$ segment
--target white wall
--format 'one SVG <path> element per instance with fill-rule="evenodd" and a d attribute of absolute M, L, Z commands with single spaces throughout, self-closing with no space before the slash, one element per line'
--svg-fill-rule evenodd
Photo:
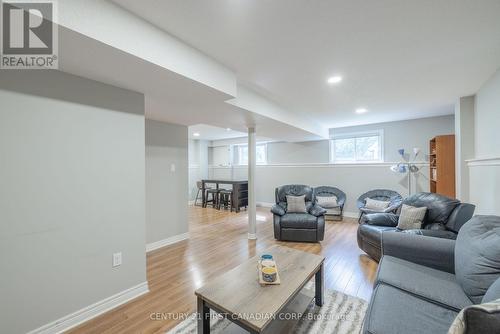
<path fill-rule="evenodd" d="M 195 139 L 196 140 L 191 139 L 188 144 L 189 158 L 189 200 L 194 201 L 196 197 L 198 191 L 196 182 L 204 179 L 208 178 L 208 149 L 208 141 Z"/>
<path fill-rule="evenodd" d="M 59 72 L 58 71 L 2 71 L 0 78 L 0 285 L 0 333 L 25 333 L 146 281 L 145 247 L 144 114 L 144 96 L 140 94 Z M 123 265 L 112 269 L 112 256 L 113 252 L 123 252 Z"/>
<path fill-rule="evenodd" d="M 454 116 L 448 116 L 440 117 L 385 123 L 355 127 L 336 129 L 332 133 L 358 132 L 379 129 L 384 130 L 384 139 L 385 163 L 344 165 L 345 164 L 328 164 L 329 158 L 329 146 L 328 141 L 318 141 L 298 143 L 290 143 L 278 142 L 268 143 L 268 165 L 257 166 L 256 175 L 256 188 L 257 202 L 268 203 L 274 202 L 274 189 L 282 184 L 301 183 L 313 186 L 326 185 L 336 186 L 345 191 L 348 197 L 345 210 L 353 213 L 357 212 L 356 201 L 361 194 L 369 190 L 377 188 L 387 188 L 396 190 L 404 196 L 408 196 L 407 177 L 392 172 L 389 167 L 400 160 L 397 151 L 401 147 L 410 152 L 414 146 L 422 148 L 422 154 L 418 160 L 422 170 L 417 175 L 412 177 L 412 192 L 429 191 L 428 165 L 425 156 L 428 152 L 429 140 L 437 135 L 454 133 Z M 235 179 L 247 179 L 247 168 L 243 166 L 221 166 L 215 163 L 210 166 L 209 173 L 210 178 Z M 214 149 L 208 153 L 214 156 L 208 159 L 212 162 L 222 161 L 221 155 L 228 157 L 228 141 L 213 141 Z"/>
<path fill-rule="evenodd" d="M 469 172 L 466 160 L 473 159 L 474 157 L 474 121 L 475 96 L 469 96 L 467 97 L 461 97 L 457 102 L 455 106 L 455 148 L 456 152 L 455 156 L 456 164 L 456 197 L 464 202 L 469 202 L 470 189 L 469 188 Z"/>
<path fill-rule="evenodd" d="M 437 135 L 441 135 L 454 134 L 454 115 L 435 117 L 410 120 L 373 124 L 362 126 L 340 128 L 331 130 L 331 135 L 347 133 L 348 132 L 384 130 L 384 145 L 385 161 L 392 162 L 399 160 L 398 149 L 404 148 L 406 152 L 411 152 L 414 147 L 420 148 L 423 154 L 429 154 L 429 140 Z"/>
<path fill-rule="evenodd" d="M 474 132 L 475 156 L 473 160 L 469 162 L 470 180 L 470 199 L 472 203 L 476 204 L 476 214 L 491 214 L 500 215 L 500 206 L 499 202 L 500 194 L 500 152 L 499 137 L 498 133 L 500 128 L 500 69 L 483 85 L 476 95 L 475 102 L 475 113 Z"/>
<path fill-rule="evenodd" d="M 149 244 L 183 234 L 188 232 L 188 220 L 187 216 L 188 204 L 188 131 L 186 126 L 177 125 L 148 120 L 146 124 L 146 242 Z"/>

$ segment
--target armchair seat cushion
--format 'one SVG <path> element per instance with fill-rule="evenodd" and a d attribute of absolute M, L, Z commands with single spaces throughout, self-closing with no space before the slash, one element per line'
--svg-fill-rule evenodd
<path fill-rule="evenodd" d="M 403 290 L 384 284 L 380 284 L 375 288 L 365 320 L 363 333 L 370 333 L 398 334 L 402 333 L 409 334 L 434 333 L 447 333 L 449 328 L 456 316 L 457 312 L 417 297 Z"/>
<path fill-rule="evenodd" d="M 420 298 L 427 300 L 454 311 L 458 312 L 463 308 L 472 304 L 472 302 L 463 291 L 454 274 L 441 271 L 390 256 L 383 256 L 380 265 L 376 280 L 376 284 L 383 283 L 405 291 Z"/>
<path fill-rule="evenodd" d="M 316 216 L 306 213 L 287 213 L 281 217 L 281 227 L 284 228 L 307 229 L 316 229 L 318 225 Z"/>

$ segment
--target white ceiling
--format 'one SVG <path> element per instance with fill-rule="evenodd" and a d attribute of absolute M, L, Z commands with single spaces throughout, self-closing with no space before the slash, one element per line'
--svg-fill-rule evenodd
<path fill-rule="evenodd" d="M 217 127 L 205 124 L 198 124 L 189 126 L 189 135 L 188 133 L 190 139 L 213 140 L 227 139 L 238 138 L 247 136 L 247 133 L 236 131 L 232 129 Z M 198 137 L 194 136 L 195 133 L 198 133 L 200 135 Z"/>
<path fill-rule="evenodd" d="M 246 134 L 247 126 L 256 126 L 258 136 L 289 141 L 297 141 L 317 139 L 316 135 L 304 130 L 280 121 L 247 110 L 226 102 L 234 97 L 161 67 L 101 42 L 60 26 L 59 31 L 59 66 L 61 71 L 95 80 L 115 86 L 143 93 L 145 97 L 145 112 L 148 119 L 185 125 L 208 124 L 224 129 L 228 127 Z"/>
<path fill-rule="evenodd" d="M 228 0 L 201 1 L 197 0 L 115 0 L 115 2 L 226 65 L 237 73 L 239 81 L 286 107 L 320 121 L 323 125 L 334 127 L 449 114 L 453 112 L 453 104 L 458 97 L 472 94 L 500 67 L 500 0 L 426 0 L 412 1 L 390 0 L 367 1 L 363 0 L 331 0 L 327 1 L 279 0 L 268 1 Z M 327 77 L 338 73 L 345 78 L 338 86 L 326 85 Z M 359 116 L 353 112 L 358 107 L 368 108 L 370 112 Z"/>

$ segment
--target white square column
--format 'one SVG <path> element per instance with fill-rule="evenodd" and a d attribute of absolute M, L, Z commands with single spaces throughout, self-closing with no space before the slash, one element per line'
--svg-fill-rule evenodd
<path fill-rule="evenodd" d="M 249 127 L 248 130 L 248 239 L 252 240 L 257 238 L 256 233 L 256 207 L 255 184 L 256 156 L 256 132 L 254 127 Z"/>

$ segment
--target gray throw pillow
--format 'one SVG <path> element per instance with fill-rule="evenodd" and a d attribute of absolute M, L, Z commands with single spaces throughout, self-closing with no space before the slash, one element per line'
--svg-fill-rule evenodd
<path fill-rule="evenodd" d="M 496 216 L 485 216 L 477 215 L 463 225 L 458 234 L 455 246 L 455 271 L 457 280 L 469 298 L 475 303 L 481 303 L 483 297 L 492 284 L 500 277 L 500 217 Z"/>
<path fill-rule="evenodd" d="M 287 200 L 287 212 L 290 213 L 306 213 L 306 210 L 305 195 L 299 196 L 294 196 L 288 195 L 286 196 Z"/>
<path fill-rule="evenodd" d="M 448 334 L 455 334 L 494 333 L 498 333 L 500 328 L 500 299 L 494 301 L 477 305 L 472 305 L 462 309 L 453 322 L 449 329 Z"/>
<path fill-rule="evenodd" d="M 336 208 L 340 205 L 338 205 L 338 200 L 336 196 L 317 196 L 316 198 L 317 200 L 317 204 L 322 207 L 327 209 L 330 208 Z"/>
<path fill-rule="evenodd" d="M 390 203 L 390 201 L 384 201 L 367 198 L 365 201 L 365 208 L 368 209 L 379 212 L 382 212 L 389 207 Z"/>
<path fill-rule="evenodd" d="M 427 210 L 427 207 L 415 207 L 403 204 L 399 218 L 397 228 L 403 230 L 420 229 Z"/>

